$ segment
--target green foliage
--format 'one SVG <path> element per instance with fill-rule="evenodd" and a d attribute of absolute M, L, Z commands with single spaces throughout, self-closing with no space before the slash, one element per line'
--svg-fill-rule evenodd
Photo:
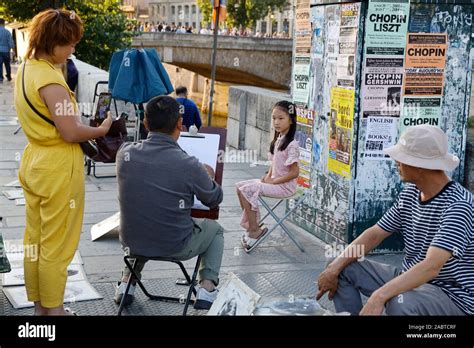
<path fill-rule="evenodd" d="M 213 9 L 210 0 L 197 0 L 198 5 L 202 14 L 202 26 L 205 27 L 212 21 L 212 15 Z"/>
<path fill-rule="evenodd" d="M 68 9 L 76 11 L 85 24 L 84 34 L 83 38 L 76 47 L 76 50 L 78 58 L 107 71 L 112 54 L 117 50 L 130 46 L 135 33 L 132 32 L 133 23 L 129 22 L 121 11 L 119 2 L 115 0 L 95 1 L 88 1 L 78 0 L 76 6 L 74 7 L 68 5 Z"/>
<path fill-rule="evenodd" d="M 226 9 L 228 14 L 226 22 L 229 27 L 244 28 L 252 27 L 257 21 L 266 17 L 270 13 L 276 10 L 282 10 L 288 4 L 288 0 L 227 0 L 227 5 Z M 212 9 L 211 0 L 198 0 L 198 5 L 203 15 L 203 26 L 212 21 Z"/>
<path fill-rule="evenodd" d="M 120 1 L 116 0 L 58 0 L 54 1 L 40 0 L 2 0 L 3 14 L 0 7 L 0 15 L 10 21 L 14 20 L 26 22 L 39 12 L 48 8 L 65 8 L 69 10 L 74 10 L 80 17 L 84 23 L 84 36 L 77 46 L 75 55 L 80 59 L 90 64 L 107 70 L 113 52 L 131 45 L 132 37 L 136 34 L 132 30 L 135 23 L 126 19 L 120 8 Z"/>
<path fill-rule="evenodd" d="M 9 21 L 15 20 L 25 22 L 31 19 L 36 14 L 48 8 L 56 8 L 63 7 L 66 2 L 70 3 L 75 2 L 81 2 L 79 1 L 53 0 L 2 0 L 2 5 L 3 9 L 0 8 L 0 15 L 4 18 Z"/>
<path fill-rule="evenodd" d="M 252 27 L 258 20 L 262 19 L 277 9 L 281 11 L 287 4 L 287 0 L 227 0 L 227 13 L 228 11 L 227 24 L 229 27 L 244 28 Z"/>

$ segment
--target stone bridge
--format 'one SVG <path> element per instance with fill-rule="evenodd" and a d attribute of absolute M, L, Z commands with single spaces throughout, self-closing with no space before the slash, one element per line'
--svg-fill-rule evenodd
<path fill-rule="evenodd" d="M 219 36 L 218 42 L 216 80 L 236 84 L 252 85 L 262 87 L 288 90 L 291 82 L 292 47 L 294 42 L 290 39 L 275 39 L 223 36 Z M 147 48 L 153 47 L 157 50 L 163 62 L 171 64 L 192 71 L 209 78 L 211 77 L 211 70 L 213 39 L 213 35 L 163 33 L 144 33 L 134 39 L 132 46 L 136 48 L 142 47 Z"/>

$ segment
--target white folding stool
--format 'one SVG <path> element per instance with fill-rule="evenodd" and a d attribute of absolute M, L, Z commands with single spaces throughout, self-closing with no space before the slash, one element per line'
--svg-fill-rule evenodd
<path fill-rule="evenodd" d="M 272 231 L 279 227 L 281 227 L 288 236 L 303 253 L 305 251 L 302 245 L 297 240 L 291 231 L 287 227 L 284 223 L 285 220 L 303 203 L 306 196 L 307 190 L 303 191 L 298 189 L 296 193 L 292 196 L 280 199 L 278 201 L 273 207 L 270 207 L 268 203 L 264 200 L 264 196 L 259 196 L 259 201 L 262 205 L 267 211 L 267 213 L 259 222 L 260 228 L 264 223 L 264 221 L 270 214 L 276 222 L 276 223 L 266 234 L 256 241 L 254 245 L 247 251 L 250 252 L 268 237 Z M 293 200 L 294 202 L 292 205 L 290 202 L 290 208 L 282 218 L 279 218 L 274 211 L 281 203 L 288 200 Z"/>

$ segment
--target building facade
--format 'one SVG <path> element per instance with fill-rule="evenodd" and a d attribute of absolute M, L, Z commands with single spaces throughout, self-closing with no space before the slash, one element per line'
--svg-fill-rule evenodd
<path fill-rule="evenodd" d="M 277 11 L 258 21 L 253 29 L 254 32 L 259 32 L 263 34 L 267 34 L 268 33 L 272 34 L 276 32 L 279 33 L 285 32 L 289 37 L 293 37 L 293 33 L 294 19 L 292 5 L 288 5 L 283 11 Z"/>
<path fill-rule="evenodd" d="M 199 30 L 201 27 L 202 15 L 197 4 L 197 1 L 183 0 L 149 0 L 149 22 L 156 24 L 161 22 L 170 24 L 174 23 L 178 26 L 184 26 L 188 27 L 191 26 Z"/>
<path fill-rule="evenodd" d="M 149 0 L 149 22 L 156 24 L 162 22 L 170 24 L 174 23 L 178 26 L 191 26 L 200 31 L 201 27 L 202 15 L 196 0 Z M 252 28 L 254 34 L 258 32 L 263 34 L 279 32 L 286 32 L 290 37 L 292 36 L 294 20 L 292 5 L 288 5 L 282 12 L 276 11 L 265 18 L 261 20 L 257 21 L 256 25 Z"/>
<path fill-rule="evenodd" d="M 150 0 L 121 0 L 121 6 L 122 12 L 126 15 L 128 19 L 135 19 L 141 22 L 145 22 L 149 20 L 149 6 Z"/>

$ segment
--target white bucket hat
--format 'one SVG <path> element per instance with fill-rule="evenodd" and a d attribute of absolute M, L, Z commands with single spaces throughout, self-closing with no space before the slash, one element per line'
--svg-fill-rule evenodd
<path fill-rule="evenodd" d="M 414 167 L 435 170 L 452 171 L 459 165 L 460 161 L 456 155 L 448 153 L 448 139 L 446 134 L 438 127 L 429 125 L 420 125 L 407 128 L 402 134 L 397 144 L 387 148 L 383 151 L 390 156 L 394 160 Z"/>

